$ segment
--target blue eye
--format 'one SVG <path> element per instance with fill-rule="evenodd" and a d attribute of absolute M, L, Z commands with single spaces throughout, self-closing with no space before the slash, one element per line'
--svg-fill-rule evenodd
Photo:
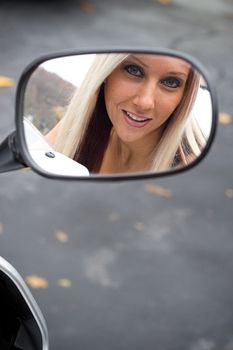
<path fill-rule="evenodd" d="M 134 64 L 129 64 L 124 67 L 125 71 L 131 75 L 138 77 L 143 77 L 144 74 L 142 69 L 138 66 Z"/>
<path fill-rule="evenodd" d="M 178 79 L 173 77 L 169 77 L 167 78 L 162 80 L 161 83 L 167 87 L 170 88 L 174 89 L 180 87 L 181 85 L 181 81 Z"/>

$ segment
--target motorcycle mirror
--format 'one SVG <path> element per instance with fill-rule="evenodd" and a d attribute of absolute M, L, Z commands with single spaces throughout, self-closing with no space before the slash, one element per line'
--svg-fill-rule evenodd
<path fill-rule="evenodd" d="M 29 289 L 20 275 L 11 264 L 1 257 L 0 258 L 0 311 L 0 346 L 1 350 L 48 350 L 49 348 L 47 327 L 43 316 L 38 306 Z"/>
<path fill-rule="evenodd" d="M 61 53 L 39 58 L 26 68 L 20 80 L 17 91 L 16 110 L 17 140 L 19 144 L 20 154 L 26 164 L 40 174 L 48 177 L 80 179 L 111 180 L 131 179 L 145 177 L 155 177 L 173 174 L 189 169 L 196 165 L 205 157 L 213 141 L 217 123 L 217 104 L 214 90 L 205 70 L 197 60 L 185 54 L 169 50 L 128 50 L 76 52 Z"/>

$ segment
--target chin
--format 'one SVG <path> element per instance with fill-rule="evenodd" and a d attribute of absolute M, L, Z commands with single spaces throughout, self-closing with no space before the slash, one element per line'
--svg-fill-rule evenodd
<path fill-rule="evenodd" d="M 142 140 L 143 137 L 137 137 L 133 135 L 129 135 L 125 136 L 118 135 L 119 139 L 123 142 L 125 143 L 132 144 L 138 141 Z"/>

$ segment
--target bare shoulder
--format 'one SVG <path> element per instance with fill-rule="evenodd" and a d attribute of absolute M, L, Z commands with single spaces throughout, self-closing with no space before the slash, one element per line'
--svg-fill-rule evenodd
<path fill-rule="evenodd" d="M 52 146 L 55 142 L 57 137 L 60 125 L 60 120 L 55 126 L 55 127 L 48 132 L 45 136 L 46 141 Z"/>

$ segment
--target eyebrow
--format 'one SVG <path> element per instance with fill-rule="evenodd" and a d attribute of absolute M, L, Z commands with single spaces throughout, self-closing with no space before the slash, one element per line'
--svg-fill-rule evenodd
<path fill-rule="evenodd" d="M 181 72 L 169 72 L 165 74 L 170 75 L 180 76 L 186 78 L 188 77 L 188 74 Z"/>
<path fill-rule="evenodd" d="M 148 68 L 148 65 L 147 65 L 142 61 L 140 59 L 133 55 L 131 55 L 125 60 L 132 58 L 139 62 L 140 64 L 147 68 Z"/>

